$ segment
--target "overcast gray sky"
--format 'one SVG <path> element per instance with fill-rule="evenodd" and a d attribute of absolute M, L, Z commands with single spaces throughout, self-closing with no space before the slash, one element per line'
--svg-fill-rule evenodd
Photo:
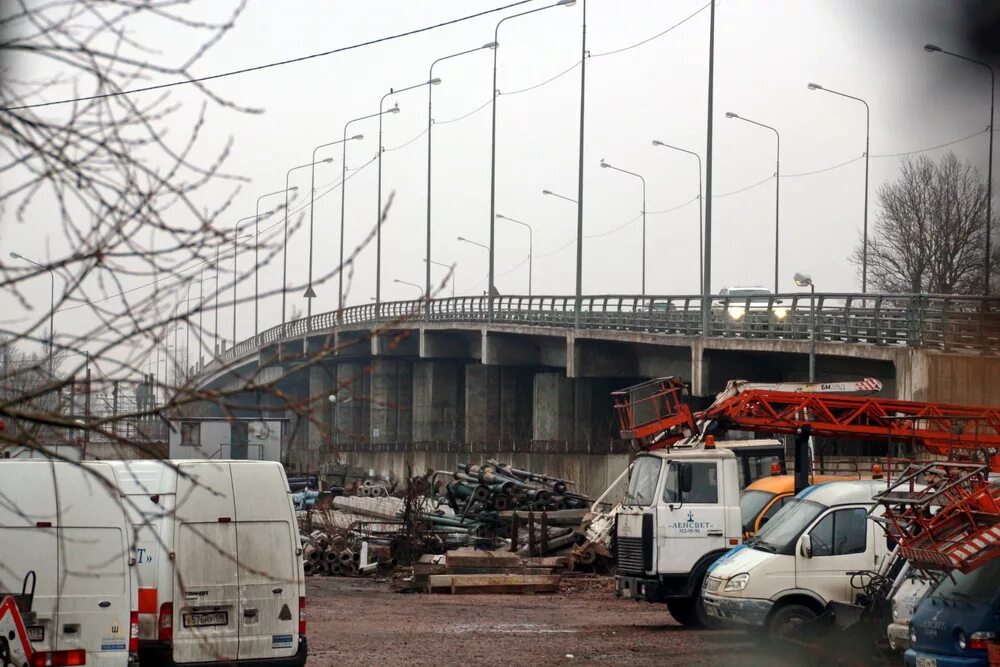
<path fill-rule="evenodd" d="M 865 119 L 862 105 L 805 87 L 810 80 L 867 99 L 871 106 L 871 216 L 874 224 L 876 190 L 898 173 L 898 157 L 878 157 L 942 144 L 981 132 L 950 148 L 985 169 L 988 81 L 984 71 L 951 58 L 923 53 L 928 40 L 948 48 L 961 29 L 954 3 L 943 0 L 718 0 L 715 105 L 713 292 L 733 284 L 771 284 L 774 258 L 774 137 L 770 132 L 723 116 L 727 110 L 776 127 L 781 133 L 781 288 L 792 292 L 795 270 L 811 271 L 819 291 L 857 291 L 860 282 L 847 258 L 858 240 L 862 222 Z M 705 153 L 708 26 L 707 0 L 589 0 L 585 172 L 584 293 L 639 293 L 642 192 L 636 179 L 598 167 L 601 158 L 646 177 L 648 290 L 651 295 L 697 292 L 698 180 L 694 158 L 650 146 L 652 138 Z M 340 138 L 345 121 L 376 112 L 385 92 L 425 81 L 433 59 L 491 42 L 498 15 L 359 50 L 218 81 L 211 89 L 265 113 L 250 115 L 210 106 L 206 155 L 231 135 L 236 141 L 227 170 L 249 177 L 222 227 L 253 213 L 257 196 L 283 188 L 287 168 L 309 162 L 313 147 Z M 535 294 L 573 293 L 576 208 L 567 202 L 540 194 L 543 188 L 576 198 L 579 68 L 530 91 L 510 94 L 549 80 L 580 60 L 580 3 L 505 22 L 500 34 L 497 116 L 497 212 L 533 225 Z M 455 240 L 460 235 L 486 244 L 489 232 L 490 91 L 492 51 L 482 51 L 441 63 L 434 73 L 443 80 L 434 90 L 434 261 L 457 265 L 457 294 L 481 294 L 486 286 L 486 251 Z M 198 64 L 199 75 L 340 47 L 502 5 L 501 0 L 463 0 L 348 2 L 252 0 L 232 32 Z M 383 235 L 383 300 L 413 298 L 417 291 L 392 279 L 422 284 L 426 206 L 427 90 L 421 89 L 388 98 L 403 110 L 384 121 L 383 190 L 397 195 Z M 527 233 L 515 224 L 497 221 L 497 288 L 505 294 L 528 293 Z M 350 178 L 346 193 L 347 249 L 360 242 L 377 220 L 375 163 Z M 2 220 L 4 249 L 42 257 L 64 244 L 57 220 L 39 220 L 27 234 L 7 211 Z M 322 275 L 337 261 L 340 194 L 335 190 L 316 201 L 315 272 Z M 289 244 L 289 281 L 298 287 L 289 302 L 302 312 L 308 241 L 301 227 Z M 361 254 L 348 304 L 368 303 L 374 293 L 375 255 L 373 245 Z M 347 149 L 348 168 L 358 169 L 376 155 L 377 119 L 354 125 L 365 137 Z M 336 159 L 316 169 L 321 193 L 340 177 L 340 148 L 319 155 Z M 336 307 L 336 283 L 316 285 L 315 313 Z M 261 329 L 280 321 L 280 298 L 274 295 L 261 306 Z M 280 261 L 261 269 L 262 289 L 280 286 Z M 172 99 L 199 106 L 203 98 L 192 86 L 173 89 Z M 170 57 L 172 35 L 151 33 L 131 36 L 157 45 Z M 240 306 L 239 339 L 252 333 L 252 307 Z M 620 53 L 600 55 L 647 40 L 700 10 L 704 10 L 666 35 Z M 300 190 L 295 210 L 308 195 L 309 169 L 292 174 Z M 196 3 L 195 14 L 224 15 L 220 1 Z M 173 118 L 169 132 L 184 137 L 190 112 Z M 48 280 L 40 279 L 27 292 L 47 304 Z M 219 183 L 207 196 L 229 193 L 232 183 Z M 231 312 L 225 309 L 219 327 L 229 334 Z M 57 314 L 57 331 L 76 324 Z M 846 163 L 850 164 L 814 175 L 793 176 Z M 10 313 L 22 311 L 20 304 L 4 303 Z M 252 282 L 245 282 L 240 296 L 252 293 Z"/>

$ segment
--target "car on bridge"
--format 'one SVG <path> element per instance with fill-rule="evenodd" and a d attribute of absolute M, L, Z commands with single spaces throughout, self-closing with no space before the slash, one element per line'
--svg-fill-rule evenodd
<path fill-rule="evenodd" d="M 747 313 L 761 313 L 770 312 L 776 319 L 783 320 L 788 314 L 789 310 L 784 304 L 782 299 L 777 299 L 769 288 L 758 286 L 746 286 L 744 287 L 730 287 L 722 288 L 719 293 L 724 298 L 716 302 L 718 306 L 724 308 L 729 317 L 735 320 L 741 320 Z"/>

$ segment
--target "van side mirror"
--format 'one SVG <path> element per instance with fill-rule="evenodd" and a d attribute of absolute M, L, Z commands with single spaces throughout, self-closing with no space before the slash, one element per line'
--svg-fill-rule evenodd
<path fill-rule="evenodd" d="M 693 485 L 693 471 L 691 463 L 680 463 L 678 468 L 679 478 L 679 487 L 682 494 L 687 494 L 691 492 Z"/>
<path fill-rule="evenodd" d="M 812 551 L 811 538 L 807 533 L 800 538 L 799 549 L 801 555 L 806 558 L 812 558 Z"/>

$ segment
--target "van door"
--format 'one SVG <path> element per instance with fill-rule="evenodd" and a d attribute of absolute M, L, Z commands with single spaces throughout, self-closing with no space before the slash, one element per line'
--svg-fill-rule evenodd
<path fill-rule="evenodd" d="M 668 463 L 660 505 L 658 509 L 660 525 L 664 527 L 657 544 L 660 557 L 659 572 L 689 572 L 700 558 L 711 551 L 726 548 L 726 511 L 720 500 L 722 496 L 721 479 L 721 460 L 677 460 Z M 690 467 L 691 489 L 685 492 L 680 486 L 681 469 L 686 466 Z"/>
<path fill-rule="evenodd" d="M 231 467 L 235 495 L 239 586 L 239 642 L 238 659 L 243 660 L 294 655 L 298 646 L 299 589 L 298 570 L 298 530 L 285 478 L 279 464 L 234 463 Z"/>
<path fill-rule="evenodd" d="M 817 520 L 807 532 L 811 546 L 811 552 L 809 556 L 803 554 L 801 537 L 796 547 L 796 587 L 814 592 L 826 601 L 853 602 L 854 595 L 850 583 L 851 576 L 847 572 L 872 569 L 874 543 L 870 536 L 867 507 L 847 507 L 830 509 Z"/>
<path fill-rule="evenodd" d="M 239 600 L 237 565 L 238 556 L 232 482 L 229 463 L 206 462 L 180 464 L 177 479 L 173 609 L 173 658 L 176 663 L 233 660 L 237 659 L 239 623 Z"/>

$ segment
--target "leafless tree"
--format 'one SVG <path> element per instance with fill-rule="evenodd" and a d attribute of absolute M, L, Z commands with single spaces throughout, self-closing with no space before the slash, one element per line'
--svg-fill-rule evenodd
<path fill-rule="evenodd" d="M 871 285 L 877 291 L 918 293 L 971 294 L 980 293 L 985 262 L 986 184 L 976 168 L 950 152 L 937 163 L 924 156 L 902 159 L 900 178 L 879 188 L 877 196 L 878 212 L 873 232 L 869 237 L 868 266 Z M 862 246 L 859 242 L 850 260 L 860 267 L 862 259 Z"/>

